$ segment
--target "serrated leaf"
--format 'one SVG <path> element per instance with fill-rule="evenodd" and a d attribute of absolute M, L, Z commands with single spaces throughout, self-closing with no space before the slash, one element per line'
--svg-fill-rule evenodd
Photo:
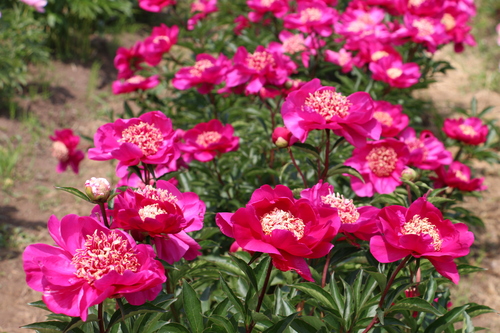
<path fill-rule="evenodd" d="M 60 190 L 74 195 L 88 202 L 92 203 L 92 201 L 88 198 L 86 194 L 85 194 L 81 191 L 75 188 L 71 187 L 56 187 L 58 186 L 54 187 L 58 190 Z"/>
<path fill-rule="evenodd" d="M 452 325 L 469 306 L 467 303 L 466 305 L 459 307 L 454 308 L 439 318 L 429 325 L 425 331 L 425 333 L 439 333 L 444 331 L 448 326 Z"/>
<path fill-rule="evenodd" d="M 182 293 L 185 313 L 190 325 L 191 332 L 198 333 L 202 333 L 204 328 L 203 323 L 203 315 L 201 306 L 201 302 L 193 288 L 190 286 L 188 282 L 184 280 L 182 287 Z"/>
<path fill-rule="evenodd" d="M 412 298 L 408 298 L 402 299 L 398 301 L 392 306 L 388 309 L 388 313 L 408 310 L 409 311 L 424 312 L 431 313 L 437 316 L 441 316 L 443 314 L 425 300 L 418 298 L 414 297 Z"/>
<path fill-rule="evenodd" d="M 324 290 L 319 286 L 313 283 L 307 282 L 291 285 L 290 286 L 303 292 L 307 294 L 328 308 L 335 310 L 338 310 L 336 306 L 333 298 Z"/>
<path fill-rule="evenodd" d="M 328 177 L 338 174 L 348 174 L 353 176 L 365 183 L 365 181 L 363 177 L 359 172 L 359 171 L 349 166 L 348 166 L 340 164 L 330 169 L 329 170 L 327 174 Z"/>

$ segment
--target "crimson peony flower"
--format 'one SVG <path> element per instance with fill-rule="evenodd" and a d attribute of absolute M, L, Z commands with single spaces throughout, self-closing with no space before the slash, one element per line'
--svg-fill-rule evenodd
<path fill-rule="evenodd" d="M 473 232 L 468 231 L 468 227 L 462 223 L 453 224 L 451 221 L 443 219 L 442 213 L 423 197 L 418 199 L 407 208 L 400 206 L 391 206 L 383 208 L 378 216 L 378 223 L 381 234 L 372 237 L 370 241 L 370 252 L 380 263 L 387 263 L 399 260 L 409 255 L 418 258 L 425 258 L 429 260 L 440 274 L 457 284 L 459 280 L 459 275 L 453 259 L 467 255 L 474 240 Z"/>
<path fill-rule="evenodd" d="M 247 0 L 246 2 L 249 8 L 254 10 L 247 15 L 250 21 L 255 23 L 260 22 L 265 14 L 269 12 L 273 14 L 277 18 L 282 18 L 286 14 L 289 9 L 289 5 L 288 0 Z"/>
<path fill-rule="evenodd" d="M 133 92 L 139 90 L 148 90 L 154 88 L 161 82 L 158 80 L 159 76 L 158 75 L 154 75 L 150 77 L 144 77 L 139 75 L 135 75 L 123 81 L 116 80 L 112 84 L 112 91 L 115 95 Z"/>
<path fill-rule="evenodd" d="M 408 126 L 409 121 L 409 117 L 402 112 L 403 110 L 402 105 L 395 105 L 385 101 L 374 101 L 374 117 L 382 126 L 382 136 L 387 137 L 394 137 L 399 134 L 402 130 Z"/>
<path fill-rule="evenodd" d="M 410 158 L 408 164 L 426 170 L 432 170 L 444 165 L 449 165 L 453 160 L 451 152 L 446 149 L 441 141 L 434 136 L 432 132 L 425 130 L 421 132 L 419 137 L 417 137 L 414 128 L 408 127 L 400 135 L 400 140 L 406 143 L 410 152 Z"/>
<path fill-rule="evenodd" d="M 487 138 L 488 133 L 488 129 L 487 125 L 483 125 L 481 119 L 475 117 L 471 117 L 466 119 L 462 118 L 454 119 L 445 119 L 444 124 L 442 128 L 446 135 L 451 138 L 471 145 L 478 145 L 485 142 Z"/>
<path fill-rule="evenodd" d="M 98 129 L 94 137 L 95 148 L 90 148 L 88 154 L 90 159 L 101 161 L 115 159 L 120 160 L 116 170 L 139 164 L 141 162 L 149 164 L 168 164 L 176 160 L 180 157 L 180 153 L 174 141 L 176 140 L 175 133 L 172 128 L 171 120 L 159 111 L 153 111 L 143 114 L 139 118 L 123 119 L 118 119 L 113 123 L 109 123 L 102 126 Z"/>
<path fill-rule="evenodd" d="M 290 93 L 282 107 L 281 112 L 285 125 L 301 142 L 305 142 L 310 131 L 316 129 L 320 130 L 325 129 L 332 129 L 336 135 L 344 136 L 346 140 L 355 146 L 361 146 L 366 144 L 366 138 L 379 139 L 381 130 L 381 126 L 373 117 L 373 102 L 369 94 L 362 92 L 357 92 L 346 97 L 335 91 L 335 87 L 329 87 L 321 86 L 320 79 L 314 79 L 304 85 L 299 89 Z"/>
<path fill-rule="evenodd" d="M 216 222 L 223 234 L 234 239 L 243 250 L 268 253 L 272 259 L 274 266 L 282 271 L 295 270 L 300 276 L 309 281 L 313 281 L 311 273 L 305 258 L 319 258 L 329 253 L 333 246 L 330 242 L 338 232 L 340 222 L 335 211 L 331 209 L 317 209 L 306 199 L 295 199 L 291 190 L 287 186 L 279 185 L 273 189 L 269 185 L 265 185 L 255 191 L 246 207 L 238 209 L 235 213 L 217 213 Z"/>
<path fill-rule="evenodd" d="M 72 129 L 63 129 L 61 130 L 55 130 L 54 135 L 49 137 L 53 142 L 52 149 L 52 156 L 58 159 L 59 162 L 55 170 L 59 173 L 65 172 L 69 165 L 73 171 L 78 174 L 79 170 L 79 166 L 80 162 L 84 159 L 84 153 L 80 150 L 76 149 L 80 140 L 80 136 L 74 135 Z"/>
<path fill-rule="evenodd" d="M 409 157 L 409 152 L 406 144 L 391 138 L 383 140 L 368 142 L 366 146 L 361 148 L 355 148 L 351 158 L 347 159 L 344 164 L 352 167 L 358 171 L 364 178 L 364 183 L 358 178 L 351 176 L 351 187 L 358 196 L 367 197 L 373 196 L 374 192 L 383 194 L 387 194 L 391 193 L 402 183 L 400 178 Z"/>
<path fill-rule="evenodd" d="M 482 191 L 487 189 L 486 185 L 482 185 L 484 181 L 484 177 L 478 178 L 471 178 L 471 172 L 469 167 L 457 161 L 452 163 L 447 170 L 442 166 L 435 170 L 438 178 L 434 178 L 435 182 L 434 183 L 435 188 L 440 188 L 446 186 L 459 189 L 459 190 L 468 192 L 475 191 Z"/>
<path fill-rule="evenodd" d="M 184 159 L 189 163 L 193 158 L 201 162 L 207 162 L 212 160 L 217 156 L 224 153 L 235 151 L 239 148 L 239 137 L 234 136 L 234 129 L 230 124 L 224 125 L 217 119 L 213 119 L 208 122 L 197 124 L 194 128 L 185 132 L 183 138 L 184 142 L 179 145 L 182 152 L 185 153 Z"/>
<path fill-rule="evenodd" d="M 328 207 L 336 210 L 341 222 L 339 233 L 350 234 L 359 239 L 364 240 L 368 240 L 374 235 L 379 232 L 374 218 L 378 213 L 380 209 L 372 206 L 355 207 L 352 199 L 347 199 L 341 194 L 334 192 L 334 187 L 328 183 L 324 183 L 321 181 L 311 188 L 301 191 L 300 197 L 309 200 L 315 207 L 320 208 Z"/>
<path fill-rule="evenodd" d="M 234 19 L 234 22 L 236 25 L 233 30 L 234 34 L 239 36 L 240 34 L 241 36 L 242 31 L 247 28 L 250 27 L 250 22 L 247 17 L 243 16 L 244 15 L 240 15 Z"/>
<path fill-rule="evenodd" d="M 283 18 L 284 27 L 288 29 L 297 29 L 300 31 L 308 34 L 315 33 L 323 37 L 329 37 L 333 32 L 333 23 L 339 17 L 337 12 L 334 8 L 328 7 L 323 1 L 313 1 L 311 2 L 299 2 L 298 4 L 297 13 L 289 14 Z"/>
<path fill-rule="evenodd" d="M 165 7 L 176 4 L 176 0 L 138 0 L 139 2 L 139 7 L 144 10 L 152 12 L 159 12 Z"/>
<path fill-rule="evenodd" d="M 182 68 L 175 74 L 175 78 L 171 81 L 174 87 L 180 90 L 186 90 L 195 87 L 200 94 L 206 94 L 212 91 L 215 85 L 222 83 L 225 79 L 226 74 L 231 65 L 229 60 L 221 53 L 217 59 L 208 54 L 200 54 L 196 56 L 196 63 L 192 66 Z"/>
<path fill-rule="evenodd" d="M 145 61 L 144 57 L 142 53 L 143 49 L 143 42 L 137 42 L 134 46 L 129 49 L 122 47 L 118 48 L 116 55 L 114 59 L 114 65 L 118 72 L 117 79 L 128 79 L 132 77 L 137 70 L 142 70 L 141 64 Z"/>
<path fill-rule="evenodd" d="M 388 83 L 391 87 L 402 88 L 406 88 L 410 87 L 418 82 L 421 75 L 419 66 L 415 63 L 404 63 L 397 57 L 393 55 L 388 55 L 375 62 L 371 62 L 369 66 L 373 79 Z"/>
<path fill-rule="evenodd" d="M 101 303 L 107 298 L 125 297 L 130 304 L 140 305 L 149 300 L 154 300 L 161 290 L 166 278 L 162 264 L 155 259 L 153 248 L 148 245 L 137 245 L 130 235 L 120 230 L 109 230 L 92 217 L 81 217 L 73 214 L 63 217 L 60 222 L 54 215 L 48 220 L 48 229 L 57 246 L 42 244 L 29 245 L 23 253 L 23 265 L 26 275 L 27 284 L 35 290 L 43 293 L 42 299 L 51 311 L 87 320 L 88 307 Z"/>
<path fill-rule="evenodd" d="M 131 232 L 137 240 L 142 241 L 146 236 L 150 236 L 152 241 L 155 245 L 158 257 L 172 264 L 182 258 L 189 260 L 195 259 L 200 253 L 201 248 L 186 232 L 200 230 L 203 226 L 203 219 L 206 209 L 205 205 L 194 192 L 182 193 L 173 185 L 166 181 L 159 180 L 156 189 L 149 185 L 137 190 L 128 189 L 116 197 L 114 203 L 112 228 L 120 228 Z"/>
<path fill-rule="evenodd" d="M 159 64 L 162 60 L 163 54 L 169 52 L 172 46 L 176 44 L 178 39 L 179 28 L 176 26 L 169 27 L 162 23 L 161 25 L 153 28 L 150 36 L 145 39 L 140 50 L 142 56 L 147 64 L 151 66 L 155 66 Z"/>

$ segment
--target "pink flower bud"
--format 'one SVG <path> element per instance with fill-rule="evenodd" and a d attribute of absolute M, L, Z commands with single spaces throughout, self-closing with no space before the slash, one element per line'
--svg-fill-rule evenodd
<path fill-rule="evenodd" d="M 413 182 L 417 177 L 418 175 L 416 171 L 414 169 L 406 167 L 402 172 L 401 178 L 405 180 Z"/>
<path fill-rule="evenodd" d="M 277 127 L 273 132 L 272 136 L 272 140 L 275 145 L 280 148 L 285 148 L 290 146 L 294 144 L 297 140 L 297 138 L 293 136 L 293 134 L 285 127 Z"/>
<path fill-rule="evenodd" d="M 93 177 L 85 182 L 85 191 L 89 199 L 96 203 L 102 203 L 106 202 L 109 197 L 111 192 L 111 188 L 109 182 L 104 178 L 99 178 Z"/>

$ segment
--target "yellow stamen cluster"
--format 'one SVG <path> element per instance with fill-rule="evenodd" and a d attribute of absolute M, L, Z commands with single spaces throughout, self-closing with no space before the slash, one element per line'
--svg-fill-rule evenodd
<path fill-rule="evenodd" d="M 270 235 L 273 230 L 287 230 L 293 233 L 295 237 L 299 240 L 304 236 L 304 232 L 305 226 L 304 222 L 299 218 L 294 217 L 291 213 L 277 208 L 274 208 L 272 211 L 262 216 L 260 220 L 263 231 L 265 235 Z"/>

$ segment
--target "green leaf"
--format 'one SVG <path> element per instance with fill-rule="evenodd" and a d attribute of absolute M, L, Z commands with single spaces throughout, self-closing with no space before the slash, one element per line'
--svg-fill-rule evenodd
<path fill-rule="evenodd" d="M 387 276 L 384 274 L 367 270 L 365 271 L 372 276 L 376 281 L 381 291 L 385 289 L 387 282 Z"/>
<path fill-rule="evenodd" d="M 126 116 L 126 118 L 134 118 L 135 116 L 132 110 L 127 101 L 124 101 L 123 105 L 124 111 L 124 116 Z"/>
<path fill-rule="evenodd" d="M 339 164 L 329 170 L 327 174 L 328 177 L 338 174 L 348 174 L 353 176 L 359 179 L 364 183 L 365 183 L 365 181 L 363 177 L 359 172 L 359 171 L 349 166 Z"/>
<path fill-rule="evenodd" d="M 411 298 L 407 298 L 397 301 L 394 305 L 389 308 L 388 313 L 394 312 L 405 311 L 405 310 L 410 311 L 424 312 L 431 313 L 437 316 L 441 316 L 443 314 L 436 309 L 436 308 L 426 301 L 419 298 L 413 297 Z"/>
<path fill-rule="evenodd" d="M 425 331 L 425 333 L 439 333 L 444 331 L 448 327 L 454 323 L 463 313 L 469 306 L 469 304 L 459 307 L 457 307 L 448 312 L 444 315 L 439 318 L 429 325 Z"/>
<path fill-rule="evenodd" d="M 224 292 L 231 302 L 236 309 L 238 313 L 240 313 L 243 318 L 245 318 L 246 314 L 246 310 L 241 301 L 234 293 L 229 287 L 224 279 L 221 274 L 220 279 L 221 285 Z"/>
<path fill-rule="evenodd" d="M 481 271 L 484 271 L 485 269 L 481 267 L 469 265 L 467 264 L 459 264 L 457 268 L 460 275 L 468 274 Z"/>
<path fill-rule="evenodd" d="M 56 321 L 44 321 L 46 322 L 41 322 L 33 323 L 28 325 L 22 326 L 22 328 L 31 329 L 41 333 L 46 333 L 63 332 L 67 326 L 68 323 L 64 322 Z"/>
<path fill-rule="evenodd" d="M 340 314 L 341 316 L 344 312 L 344 306 L 345 302 L 344 298 L 341 294 L 336 281 L 334 277 L 334 273 L 332 273 L 329 285 L 330 287 L 330 293 L 333 298 L 335 306 L 334 309 L 336 309 Z"/>
<path fill-rule="evenodd" d="M 307 282 L 291 285 L 291 287 L 295 288 L 307 294 L 313 298 L 321 304 L 331 309 L 338 310 L 333 298 L 324 290 L 319 286 L 313 283 Z"/>
<path fill-rule="evenodd" d="M 428 202 L 429 202 L 435 205 L 437 205 L 448 202 L 453 202 L 457 201 L 455 199 L 451 199 L 442 197 L 429 197 L 427 198 Z"/>
<path fill-rule="evenodd" d="M 54 187 L 58 190 L 64 191 L 74 195 L 88 202 L 93 202 L 87 197 L 88 196 L 76 188 L 70 187 L 56 187 L 58 186 Z"/>
<path fill-rule="evenodd" d="M 176 323 L 169 323 L 161 328 L 159 332 L 160 333 L 190 333 L 190 331 L 186 328 L 180 324 Z"/>
<path fill-rule="evenodd" d="M 316 148 L 309 144 L 302 143 L 298 142 L 296 142 L 292 147 L 296 148 L 314 156 L 316 159 L 321 160 L 320 156 Z"/>
<path fill-rule="evenodd" d="M 134 306 L 130 304 L 125 304 L 123 307 L 123 312 L 119 309 L 112 315 L 109 322 L 108 327 L 110 327 L 130 317 L 140 314 L 147 313 L 151 313 L 166 312 L 166 310 L 160 307 L 154 305 L 150 303 L 146 303 L 139 306 Z"/>
<path fill-rule="evenodd" d="M 421 197 L 421 192 L 417 185 L 414 183 L 403 178 L 401 178 L 401 180 L 404 184 L 409 186 L 412 192 L 413 191 L 416 195 L 417 197 Z"/>
<path fill-rule="evenodd" d="M 470 306 L 466 311 L 469 315 L 472 318 L 477 316 L 480 315 L 488 313 L 496 313 L 497 311 L 485 305 L 479 305 L 475 303 L 468 303 Z"/>
<path fill-rule="evenodd" d="M 245 274 L 255 291 L 259 290 L 256 277 L 254 272 L 250 266 L 244 261 L 243 260 L 231 255 L 230 257 Z"/>
<path fill-rule="evenodd" d="M 237 328 L 233 326 L 229 320 L 225 317 L 218 315 L 214 315 L 210 317 L 209 316 L 209 320 L 214 322 L 216 324 L 224 328 L 227 333 L 232 333 L 237 331 Z"/>
<path fill-rule="evenodd" d="M 184 309 L 191 328 L 191 332 L 198 333 L 203 333 L 203 315 L 200 301 L 197 294 L 187 281 L 184 280 L 182 290 Z"/>
<path fill-rule="evenodd" d="M 48 311 L 50 311 L 47 307 L 45 303 L 41 300 L 40 301 L 32 302 L 33 303 L 28 303 L 28 305 L 38 308 Z"/>
<path fill-rule="evenodd" d="M 266 333 L 281 333 L 285 331 L 290 325 L 297 315 L 297 313 L 294 313 L 284 319 L 281 320 L 263 332 Z"/>

